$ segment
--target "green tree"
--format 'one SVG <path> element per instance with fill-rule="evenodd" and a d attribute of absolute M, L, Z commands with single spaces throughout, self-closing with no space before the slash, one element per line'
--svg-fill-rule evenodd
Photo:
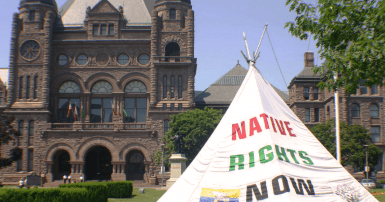
<path fill-rule="evenodd" d="M 9 144 L 10 140 L 15 140 L 15 137 L 21 136 L 19 132 L 13 128 L 11 124 L 13 123 L 15 119 L 4 115 L 0 115 L 0 146 L 4 144 Z M 16 148 L 11 149 L 10 152 L 10 157 L 8 158 L 0 158 L 0 168 L 10 166 L 13 162 L 18 160 L 21 158 L 22 152 L 20 148 L 14 147 Z"/>
<path fill-rule="evenodd" d="M 354 94 L 359 85 L 360 79 L 365 81 L 362 85 L 371 86 L 376 84 L 381 85 L 385 76 L 385 62 L 384 58 L 385 52 L 384 46 L 385 38 L 385 14 L 385 3 L 381 0 L 367 0 L 363 1 L 351 0 L 319 0 L 317 5 L 308 4 L 300 0 L 287 0 L 285 5 L 290 5 L 290 11 L 296 12 L 297 16 L 293 22 L 287 22 L 285 26 L 289 28 L 290 33 L 302 40 L 306 40 L 310 33 L 317 42 L 316 45 L 320 50 L 320 57 L 326 61 L 323 65 L 313 67 L 315 73 L 320 73 L 326 79 L 318 85 L 322 88 L 326 87 L 332 90 L 342 87 L 350 94 Z M 338 73 L 338 77 L 336 81 L 333 80 L 334 73 Z"/>
<path fill-rule="evenodd" d="M 341 154 L 341 162 L 343 166 L 351 165 L 363 170 L 366 163 L 365 150 L 364 145 L 369 145 L 368 150 L 368 162 L 372 171 L 381 156 L 382 152 L 377 146 L 371 143 L 371 136 L 368 132 L 368 130 L 361 126 L 356 124 L 352 125 L 348 125 L 344 122 L 340 122 Z M 311 131 L 318 139 L 328 150 L 331 154 L 336 155 L 335 121 L 333 118 L 326 123 L 322 123 L 315 126 L 310 129 Z"/>
<path fill-rule="evenodd" d="M 175 153 L 176 151 L 173 138 L 178 131 L 183 135 L 183 141 L 182 149 L 184 153 L 188 159 L 188 164 L 193 160 L 202 148 L 217 126 L 220 121 L 222 117 L 222 110 L 218 110 L 211 108 L 206 108 L 202 109 L 204 110 L 198 109 L 190 110 L 184 113 L 181 113 L 171 116 L 171 120 L 169 124 L 171 129 L 163 137 L 163 141 L 165 142 L 168 149 L 166 156 L 169 158 L 171 153 Z M 155 156 L 155 161 L 159 163 L 160 161 L 161 153 L 156 155 Z"/>

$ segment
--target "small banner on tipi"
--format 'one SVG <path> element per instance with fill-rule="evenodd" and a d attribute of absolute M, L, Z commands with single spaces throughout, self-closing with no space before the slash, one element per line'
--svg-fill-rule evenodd
<path fill-rule="evenodd" d="M 291 201 L 297 202 L 302 201 L 378 201 L 347 172 L 325 148 L 299 119 L 269 84 L 252 65 L 249 70 L 238 92 L 220 123 L 198 155 L 174 185 L 160 198 L 157 202 L 218 202 Z"/>

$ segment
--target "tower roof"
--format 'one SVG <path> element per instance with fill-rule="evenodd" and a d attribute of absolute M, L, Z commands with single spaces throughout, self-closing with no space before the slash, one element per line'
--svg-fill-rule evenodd
<path fill-rule="evenodd" d="M 126 19 L 129 23 L 151 23 L 151 13 L 154 7 L 154 0 L 108 0 L 117 10 L 121 5 L 123 8 L 123 12 Z M 89 6 L 92 8 L 100 2 L 100 0 L 67 0 L 67 2 L 59 9 L 59 13 L 61 16 L 64 25 L 82 25 L 84 22 L 87 7 Z"/>
<path fill-rule="evenodd" d="M 22 6 L 22 4 L 27 3 L 41 3 L 53 6 L 56 8 L 57 8 L 57 4 L 55 0 L 21 0 L 20 2 L 20 6 Z"/>

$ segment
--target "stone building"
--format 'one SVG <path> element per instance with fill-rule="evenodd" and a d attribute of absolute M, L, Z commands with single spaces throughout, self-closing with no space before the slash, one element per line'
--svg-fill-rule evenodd
<path fill-rule="evenodd" d="M 304 55 L 304 69 L 295 77 L 291 81 L 288 87 L 289 93 L 289 105 L 290 107 L 306 126 L 311 127 L 317 124 L 326 122 L 326 121 L 335 117 L 334 93 L 327 90 L 322 91 L 315 86 L 323 79 L 318 75 L 314 75 L 312 68 L 314 65 L 314 56 L 313 52 L 306 52 Z M 385 105 L 384 101 L 385 93 L 385 88 L 382 86 L 374 86 L 368 87 L 364 86 L 360 86 L 355 95 L 349 95 L 343 90 L 339 90 L 340 107 L 339 105 L 340 120 L 350 124 L 358 124 L 363 126 L 369 130 L 372 136 L 372 142 L 376 145 L 383 151 L 385 151 L 385 141 L 383 136 L 385 127 L 385 118 L 384 109 Z M 375 168 L 378 173 L 378 176 L 385 177 L 385 173 L 383 171 L 383 155 Z"/>
<path fill-rule="evenodd" d="M 194 14 L 190 0 L 69 0 L 58 10 L 55 0 L 20 0 L 19 12 L 13 15 L 9 77 L 9 87 L 5 113 L 17 117 L 13 126 L 23 133 L 20 138 L 9 145 L 3 145 L 1 155 L 7 156 L 11 147 L 18 146 L 23 149 L 23 158 L 9 167 L 0 170 L 4 184 L 15 184 L 19 179 L 33 172 L 44 174 L 48 182 L 59 179 L 65 174 L 77 180 L 83 174 L 87 180 L 103 179 L 120 180 L 143 180 L 148 183 L 160 170 L 151 157 L 161 148 L 162 136 L 167 130 L 170 115 L 193 109 L 194 105 L 194 86 L 197 64 L 194 55 Z"/>
<path fill-rule="evenodd" d="M 4 107 L 6 100 L 6 93 L 7 95 L 6 87 L 5 83 L 1 80 L 1 77 L 0 79 L 0 107 Z"/>
<path fill-rule="evenodd" d="M 224 75 L 222 76 L 205 90 L 196 94 L 195 99 L 195 107 L 202 109 L 205 107 L 211 107 L 217 109 L 221 109 L 224 113 L 226 112 L 242 83 L 248 71 L 248 70 L 241 66 L 238 61 L 237 65 Z M 289 96 L 284 92 L 273 86 L 273 87 L 280 97 L 288 104 L 289 100 Z"/>

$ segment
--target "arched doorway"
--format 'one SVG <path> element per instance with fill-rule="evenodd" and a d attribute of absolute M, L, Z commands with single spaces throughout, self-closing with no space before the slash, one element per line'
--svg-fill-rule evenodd
<path fill-rule="evenodd" d="M 71 172 L 70 157 L 70 156 L 68 152 L 64 150 L 60 150 L 56 152 L 54 156 L 54 163 L 52 169 L 53 176 L 55 180 L 58 180 L 63 179 L 63 176 L 66 175 L 68 176 Z"/>
<path fill-rule="evenodd" d="M 127 180 L 143 180 L 143 176 L 145 172 L 144 157 L 144 156 L 140 151 L 136 150 L 129 152 L 126 156 L 126 175 Z"/>
<path fill-rule="evenodd" d="M 165 48 L 165 56 L 176 56 L 180 56 L 180 48 L 178 44 L 174 42 L 170 42 L 172 43 L 168 43 Z M 168 60 L 170 58 L 166 57 L 167 62 Z M 177 61 L 180 58 L 176 58 Z"/>
<path fill-rule="evenodd" d="M 92 148 L 87 152 L 85 160 L 85 174 L 86 180 L 110 180 L 111 178 L 112 170 L 111 159 L 111 155 L 110 151 L 106 148 L 102 146 L 97 146 Z"/>

